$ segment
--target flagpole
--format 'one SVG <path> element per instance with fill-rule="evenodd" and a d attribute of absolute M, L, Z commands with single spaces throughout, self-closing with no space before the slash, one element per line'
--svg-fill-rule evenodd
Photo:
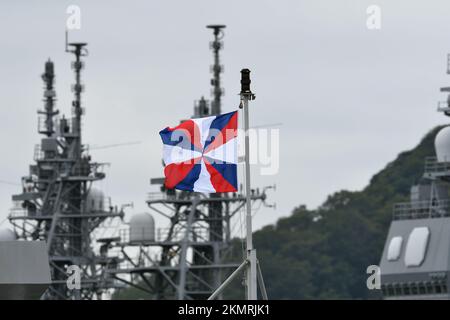
<path fill-rule="evenodd" d="M 251 195 L 250 163 L 249 160 L 250 155 L 249 148 L 250 150 L 249 137 L 249 117 L 248 102 L 255 99 L 255 95 L 250 90 L 250 69 L 241 69 L 241 90 L 240 94 L 241 98 L 241 103 L 244 113 L 245 150 L 245 178 L 246 200 L 246 241 L 247 259 L 249 263 L 247 267 L 246 277 L 247 291 L 247 300 L 257 300 L 257 268 L 256 250 L 253 246 L 252 231 Z"/>
<path fill-rule="evenodd" d="M 241 81 L 240 104 L 239 108 L 243 108 L 244 114 L 244 125 L 245 137 L 244 141 L 245 145 L 245 167 L 246 211 L 246 245 L 247 253 L 246 258 L 242 264 L 216 289 L 208 299 L 208 300 L 212 300 L 218 297 L 224 290 L 238 275 L 241 271 L 246 270 L 246 296 L 247 300 L 257 300 L 258 281 L 261 288 L 262 296 L 264 300 L 267 300 L 267 296 L 262 275 L 256 255 L 256 250 L 253 246 L 252 231 L 251 195 L 250 167 L 249 156 L 250 158 L 249 129 L 249 117 L 248 102 L 255 99 L 255 95 L 250 90 L 250 69 L 241 69 Z"/>

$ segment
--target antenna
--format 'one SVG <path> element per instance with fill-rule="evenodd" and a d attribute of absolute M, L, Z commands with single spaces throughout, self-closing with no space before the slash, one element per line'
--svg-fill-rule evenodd
<path fill-rule="evenodd" d="M 72 133 L 75 135 L 76 141 L 74 148 L 72 151 L 72 158 L 76 159 L 80 159 L 82 151 L 81 134 L 81 119 L 83 112 L 81 105 L 81 92 L 84 91 L 84 87 L 81 83 L 81 71 L 84 67 L 84 63 L 80 58 L 88 55 L 88 50 L 86 49 L 87 43 L 81 42 L 68 42 L 68 33 L 66 28 L 66 52 L 71 53 L 75 55 L 75 61 L 72 62 L 72 68 L 74 69 L 76 82 L 72 86 L 72 90 L 74 93 L 74 100 L 72 101 L 73 113 Z"/>
<path fill-rule="evenodd" d="M 4 180 L 0 180 L 0 184 L 15 186 L 21 186 L 21 184 L 16 183 Z"/>
<path fill-rule="evenodd" d="M 447 56 L 447 74 L 450 74 L 450 53 L 448 53 Z"/>
<path fill-rule="evenodd" d="M 69 52 L 68 41 L 68 30 L 66 27 L 65 32 L 65 52 Z"/>
<path fill-rule="evenodd" d="M 213 51 L 214 59 L 214 63 L 211 67 L 211 72 L 213 73 L 213 77 L 211 80 L 213 100 L 211 104 L 211 115 L 216 115 L 221 113 L 221 98 L 225 92 L 221 87 L 221 79 L 220 75 L 223 71 L 223 67 L 220 63 L 219 51 L 223 48 L 223 42 L 219 41 L 224 37 L 223 29 L 227 27 L 224 25 L 209 25 L 206 27 L 213 30 L 214 40 L 210 43 L 210 47 Z"/>
<path fill-rule="evenodd" d="M 441 87 L 440 90 L 442 92 L 448 92 L 448 96 L 446 101 L 439 101 L 437 110 L 440 112 L 443 112 L 446 116 L 450 116 L 450 87 Z M 447 54 L 447 74 L 450 74 L 450 54 Z"/>
<path fill-rule="evenodd" d="M 54 111 L 54 106 L 56 94 L 54 88 L 54 80 L 55 76 L 54 71 L 54 64 L 49 58 L 45 65 L 45 70 L 41 77 L 44 82 L 45 86 L 44 93 L 44 110 L 38 110 L 39 117 L 38 128 L 39 133 L 47 135 L 49 138 L 54 132 L 54 122 L 53 117 L 59 113 L 59 110 Z"/>
<path fill-rule="evenodd" d="M 113 144 L 97 146 L 92 146 L 91 145 L 90 150 L 98 150 L 111 148 L 125 146 L 141 144 L 141 141 L 129 141 L 131 142 L 126 142 Z"/>

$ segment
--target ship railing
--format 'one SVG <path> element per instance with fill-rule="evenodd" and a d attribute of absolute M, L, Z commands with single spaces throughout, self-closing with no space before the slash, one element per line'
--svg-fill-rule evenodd
<path fill-rule="evenodd" d="M 185 228 L 177 228 L 173 230 L 169 240 L 170 228 L 166 227 L 167 228 L 157 228 L 155 234 L 155 242 L 163 242 L 167 241 L 174 242 L 179 242 L 183 240 L 185 236 Z M 208 241 L 209 237 L 208 235 L 208 231 L 205 227 L 199 226 L 191 226 L 190 240 L 200 241 L 200 242 L 204 241 Z M 130 227 L 119 229 L 119 236 L 122 243 L 130 243 Z"/>
<path fill-rule="evenodd" d="M 166 193 L 162 192 L 149 192 L 147 195 L 147 201 L 167 200 L 169 197 Z"/>
<path fill-rule="evenodd" d="M 42 150 L 41 151 L 41 146 L 40 144 L 36 144 L 34 148 L 34 154 L 33 158 L 35 161 L 42 160 L 44 158 L 44 154 Z"/>
<path fill-rule="evenodd" d="M 46 115 L 43 115 L 41 113 L 38 117 L 38 132 L 41 133 L 49 133 L 47 125 L 47 119 Z"/>
<path fill-rule="evenodd" d="M 448 101 L 439 101 L 437 104 L 437 111 L 442 112 L 449 112 L 450 110 L 450 105 Z"/>
<path fill-rule="evenodd" d="M 120 241 L 123 243 L 129 243 L 130 241 L 130 228 L 128 227 L 124 228 L 119 229 L 119 233 Z M 162 239 L 159 235 L 159 228 L 156 230 L 154 242 L 157 242 L 165 240 L 166 239 Z M 153 242 L 152 240 L 151 242 Z"/>
<path fill-rule="evenodd" d="M 207 228 L 200 226 L 196 226 L 192 226 L 190 236 L 189 235 L 190 240 L 201 241 L 208 241 L 209 237 Z M 185 236 L 185 228 L 178 228 L 172 231 L 170 241 L 182 241 Z M 157 239 L 160 241 L 165 241 L 168 239 L 170 228 L 158 228 L 156 234 Z"/>
<path fill-rule="evenodd" d="M 130 233 L 131 232 L 129 227 L 126 227 L 124 228 L 119 229 L 119 235 L 121 244 L 122 243 L 130 243 L 130 238 L 131 240 Z M 159 239 L 157 237 L 153 240 L 155 241 L 150 241 L 150 240 L 147 242 L 157 242 Z M 146 241 L 142 241 L 143 245 Z M 138 240 L 137 242 L 139 242 Z"/>
<path fill-rule="evenodd" d="M 15 218 L 20 217 L 24 217 L 28 216 L 28 210 L 27 210 L 23 208 L 17 207 L 13 207 L 15 208 L 11 208 L 9 212 L 9 217 Z"/>
<path fill-rule="evenodd" d="M 24 218 L 28 217 L 33 218 L 42 218 L 51 217 L 53 213 L 43 211 L 39 209 L 31 210 L 24 208 L 18 207 L 14 207 L 9 210 L 9 218 Z M 108 207 L 104 208 L 100 208 L 97 206 L 90 209 L 89 214 L 96 214 L 97 217 L 102 217 L 103 214 L 106 218 L 112 212 L 116 213 L 118 212 L 116 208 Z M 80 217 L 84 217 L 81 214 Z"/>
<path fill-rule="evenodd" d="M 425 173 L 436 173 L 434 174 L 441 173 L 450 172 L 450 162 L 438 162 L 436 157 L 427 157 L 425 160 Z"/>
<path fill-rule="evenodd" d="M 23 217 L 28 216 L 29 212 L 27 209 L 22 206 L 24 202 L 20 201 L 13 201 L 12 206 L 9 211 L 9 215 L 8 217 L 16 218 L 17 217 Z"/>
<path fill-rule="evenodd" d="M 128 243 L 130 240 L 130 232 L 129 228 L 122 228 L 118 230 L 120 231 L 119 232 L 120 242 L 124 243 Z"/>
<path fill-rule="evenodd" d="M 109 163 L 108 163 L 107 163 L 85 162 L 80 165 L 73 167 L 72 172 L 73 175 L 76 176 L 103 177 L 105 176 L 104 172 L 103 167 L 109 165 Z"/>
<path fill-rule="evenodd" d="M 150 257 L 154 260 L 152 261 L 146 258 L 144 259 L 139 259 L 139 256 L 138 256 L 131 259 L 135 262 L 133 263 L 127 260 L 121 261 L 119 264 L 119 269 L 124 270 L 128 270 L 138 268 L 155 266 L 154 262 L 153 261 L 157 261 L 157 257 Z"/>
<path fill-rule="evenodd" d="M 185 201 L 189 201 L 192 199 L 190 194 L 183 192 L 165 193 L 167 192 L 151 192 L 147 193 L 147 201 L 155 201 L 172 200 Z"/>
<path fill-rule="evenodd" d="M 429 218 L 445 217 L 450 216 L 450 200 L 433 200 L 418 201 L 414 201 L 402 203 L 398 203 L 394 205 L 393 214 L 394 221 L 395 220 L 416 219 Z"/>

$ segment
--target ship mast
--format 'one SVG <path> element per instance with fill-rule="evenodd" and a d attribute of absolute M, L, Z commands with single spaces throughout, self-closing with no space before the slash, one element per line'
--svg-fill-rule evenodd
<path fill-rule="evenodd" d="M 94 182 L 104 179 L 105 175 L 100 169 L 104 164 L 91 161 L 91 157 L 87 155 L 82 144 L 82 118 L 81 95 L 83 88 L 81 83 L 82 57 L 87 55 L 86 43 L 66 43 L 66 51 L 75 55 L 75 61 L 71 62 L 75 73 L 75 83 L 72 87 L 74 98 L 72 105 L 72 118 L 54 119 L 58 112 L 54 107 L 56 93 L 53 88 L 54 80 L 54 65 L 50 60 L 45 63 L 45 71 L 42 77 L 45 85 L 44 98 L 44 110 L 39 111 L 38 131 L 45 136 L 35 148 L 35 164 L 31 165 L 29 175 L 23 178 L 23 189 L 21 194 L 13 195 L 12 199 L 16 205 L 11 211 L 8 218 L 20 240 L 36 240 L 45 241 L 47 245 L 52 276 L 52 283 L 42 299 L 101 299 L 104 292 L 117 284 L 105 270 L 116 263 L 116 257 L 105 256 L 94 247 L 93 239 L 95 231 L 105 222 L 110 222 L 112 218 L 123 217 L 123 211 L 106 204 L 106 200 L 100 190 L 91 188 Z M 79 268 L 80 276 L 80 286 L 71 288 L 67 285 L 69 267 Z M 103 249 L 110 244 L 104 241 L 100 244 Z"/>
<path fill-rule="evenodd" d="M 210 48 L 212 49 L 214 58 L 214 63 L 211 67 L 211 71 L 214 77 L 211 80 L 211 84 L 213 87 L 212 91 L 213 99 L 211 106 L 211 115 L 217 115 L 221 113 L 221 98 L 223 95 L 223 90 L 221 87 L 221 74 L 223 71 L 223 67 L 220 63 L 220 58 L 219 54 L 221 49 L 223 49 L 223 43 L 221 40 L 224 35 L 223 29 L 227 27 L 224 25 L 209 25 L 206 27 L 213 30 L 214 40 L 210 44 Z"/>

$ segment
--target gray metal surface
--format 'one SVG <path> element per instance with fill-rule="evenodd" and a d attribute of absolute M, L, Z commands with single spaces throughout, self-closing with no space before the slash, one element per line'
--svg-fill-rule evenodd
<path fill-rule="evenodd" d="M 39 241 L 0 241 L 0 299 L 39 299 L 51 283 L 49 262 L 47 252 L 47 246 L 45 242 Z"/>
<path fill-rule="evenodd" d="M 389 299 L 449 299 L 450 295 L 448 290 L 450 269 L 450 217 L 448 213 L 448 195 L 442 191 L 441 178 L 436 178 L 431 181 L 431 186 L 416 186 L 411 189 L 412 195 L 410 203 L 395 204 L 393 219 L 387 237 L 380 263 L 381 287 L 384 298 Z M 402 238 L 399 256 L 396 260 L 388 260 L 388 251 L 392 238 Z M 414 233 L 415 235 L 422 233 L 423 237 L 418 241 L 410 236 Z M 391 251 L 391 259 L 396 255 Z M 416 193 L 420 191 L 420 196 Z"/>
<path fill-rule="evenodd" d="M 388 283 L 393 282 L 428 281 L 434 280 L 431 277 L 437 272 L 443 272 L 448 273 L 450 269 L 450 218 L 445 218 L 401 220 L 393 221 L 390 227 L 385 247 L 384 246 L 383 255 L 380 264 L 382 282 Z M 407 267 L 405 263 L 405 251 L 408 238 L 411 232 L 416 227 L 429 227 L 430 235 L 424 261 L 420 266 L 414 267 Z M 402 236 L 403 242 L 399 259 L 392 261 L 387 261 L 387 250 L 391 239 L 396 236 Z"/>

